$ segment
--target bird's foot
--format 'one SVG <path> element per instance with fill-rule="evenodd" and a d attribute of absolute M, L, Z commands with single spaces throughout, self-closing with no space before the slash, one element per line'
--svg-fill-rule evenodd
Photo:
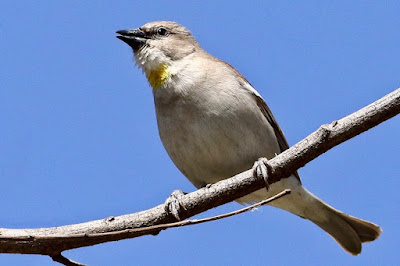
<path fill-rule="evenodd" d="M 181 205 L 180 200 L 186 193 L 180 190 L 174 190 L 170 196 L 167 199 L 164 204 L 165 204 L 165 210 L 173 215 L 177 220 L 177 221 L 181 221 L 181 218 L 179 217 L 179 213 L 182 208 L 185 208 Z"/>
<path fill-rule="evenodd" d="M 270 173 L 271 169 L 270 164 L 269 166 L 267 158 L 263 157 L 261 158 L 259 158 L 254 164 L 252 168 L 254 172 L 254 176 L 261 178 L 263 178 L 265 182 L 265 187 L 268 192 L 269 189 L 269 184 L 268 177 L 268 173 Z"/>

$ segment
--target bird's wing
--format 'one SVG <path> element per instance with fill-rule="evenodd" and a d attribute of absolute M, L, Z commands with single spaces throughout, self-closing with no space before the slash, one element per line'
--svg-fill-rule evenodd
<path fill-rule="evenodd" d="M 280 147 L 280 152 L 282 152 L 290 147 L 280 127 L 268 106 L 264 100 L 261 96 L 254 88 L 238 71 L 228 64 L 230 67 L 234 69 L 237 74 L 241 77 L 244 82 L 243 86 L 244 85 L 246 89 L 250 91 L 253 95 L 258 106 L 260 110 L 274 130 L 275 135 L 277 139 L 279 147 Z M 300 181 L 299 173 L 296 171 L 292 174 Z"/>
<path fill-rule="evenodd" d="M 220 61 L 227 66 L 233 70 L 241 79 L 243 81 L 242 84 L 247 90 L 251 92 L 254 97 L 256 102 L 262 113 L 270 124 L 274 130 L 275 135 L 277 139 L 280 148 L 280 152 L 282 152 L 290 147 L 281 129 L 275 119 L 271 111 L 261 96 L 247 80 L 234 68 L 229 64 L 221 60 L 218 61 Z M 296 170 L 293 174 L 300 182 L 300 178 Z"/>
<path fill-rule="evenodd" d="M 256 99 L 256 102 L 261 111 L 274 130 L 275 135 L 277 139 L 280 148 L 280 152 L 282 152 L 290 147 L 281 129 L 275 119 L 271 111 L 268 106 L 260 95 L 256 92 L 254 95 Z M 299 173 L 296 171 L 292 174 L 300 181 Z"/>
<path fill-rule="evenodd" d="M 229 64 L 221 60 L 218 61 L 220 61 L 233 70 L 236 74 L 236 75 L 240 77 L 243 82 L 241 82 L 244 87 L 249 91 L 252 93 L 255 98 L 257 104 L 263 114 L 267 120 L 273 128 L 279 144 L 280 149 L 280 153 L 289 148 L 289 145 L 283 133 L 275 119 L 271 111 L 261 96 L 247 80 L 234 68 Z"/>
<path fill-rule="evenodd" d="M 260 96 L 256 95 L 255 94 L 256 102 L 257 104 L 263 114 L 274 130 L 280 149 L 280 152 L 282 152 L 290 147 L 283 133 L 275 119 L 271 111 L 265 102 Z"/>
<path fill-rule="evenodd" d="M 249 84 L 250 86 L 256 93 L 253 92 L 254 97 L 255 95 L 256 102 L 261 111 L 274 130 L 275 135 L 277 139 L 280 148 L 280 152 L 282 152 L 290 147 L 282 131 L 268 106 L 263 99 L 253 87 Z M 299 173 L 296 171 L 292 174 L 300 181 Z"/>

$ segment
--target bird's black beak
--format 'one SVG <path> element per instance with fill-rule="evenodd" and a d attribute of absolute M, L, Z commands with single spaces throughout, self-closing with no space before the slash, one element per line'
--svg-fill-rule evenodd
<path fill-rule="evenodd" d="M 130 30 L 120 30 L 115 32 L 120 35 L 115 37 L 123 41 L 129 45 L 134 51 L 136 51 L 142 47 L 146 42 L 149 37 L 146 36 L 144 32 L 139 29 L 134 29 Z"/>

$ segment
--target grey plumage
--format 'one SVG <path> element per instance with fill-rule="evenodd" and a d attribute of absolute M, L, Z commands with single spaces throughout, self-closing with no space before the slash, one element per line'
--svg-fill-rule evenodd
<path fill-rule="evenodd" d="M 145 72 L 153 88 L 154 99 L 160 136 L 164 146 L 172 160 L 182 173 L 198 188 L 224 179 L 251 168 L 254 162 L 261 157 L 271 158 L 289 147 L 287 142 L 270 110 L 256 90 L 234 68 L 204 51 L 186 28 L 174 22 L 159 21 L 146 24 L 138 29 L 127 31 L 120 31 L 117 37 L 129 44 L 133 49 L 137 65 Z M 355 255 L 361 253 L 361 243 L 374 240 L 380 235 L 381 230 L 377 225 L 348 215 L 336 210 L 314 196 L 303 187 L 297 172 L 290 176 L 270 185 L 268 193 L 264 188 L 237 200 L 241 203 L 257 202 L 288 188 L 292 190 L 292 194 L 269 204 L 310 220 L 328 233 L 348 252 Z"/>

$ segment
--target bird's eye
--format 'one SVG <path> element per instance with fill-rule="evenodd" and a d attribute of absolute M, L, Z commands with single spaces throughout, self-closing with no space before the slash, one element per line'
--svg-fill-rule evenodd
<path fill-rule="evenodd" d="M 167 30 L 164 28 L 160 27 L 159 29 L 158 27 L 157 33 L 160 35 L 165 36 L 167 34 Z"/>

